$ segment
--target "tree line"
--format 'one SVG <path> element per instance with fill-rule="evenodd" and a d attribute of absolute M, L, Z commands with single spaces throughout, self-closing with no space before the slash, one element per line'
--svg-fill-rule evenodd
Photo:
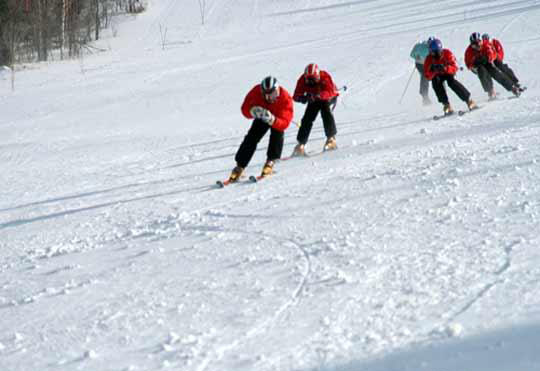
<path fill-rule="evenodd" d="M 53 57 L 60 59 L 78 57 L 82 51 L 91 41 L 99 39 L 101 30 L 110 27 L 112 18 L 116 15 L 124 13 L 138 13 L 145 10 L 141 0 L 0 0 L 0 65 L 12 65 L 23 62 L 40 61 L 46 61 Z"/>

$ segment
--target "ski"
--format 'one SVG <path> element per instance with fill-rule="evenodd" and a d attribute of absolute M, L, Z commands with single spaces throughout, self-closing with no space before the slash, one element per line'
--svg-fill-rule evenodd
<path fill-rule="evenodd" d="M 433 120 L 437 121 L 438 120 L 454 116 L 456 114 L 452 113 L 449 113 L 451 114 L 435 115 L 433 116 Z"/>
<path fill-rule="evenodd" d="M 483 107 L 481 106 L 477 106 L 471 110 L 459 110 L 458 113 L 459 116 L 462 116 L 466 114 L 479 109 Z"/>
<path fill-rule="evenodd" d="M 228 184 L 232 184 L 231 183 L 229 179 L 227 179 L 222 181 L 220 180 L 216 181 L 216 184 L 218 188 L 225 188 L 223 187 L 230 185 Z"/>
<path fill-rule="evenodd" d="M 250 176 L 249 177 L 249 181 L 253 183 L 256 183 L 265 178 L 269 176 L 264 176 L 260 175 L 256 176 L 252 175 Z"/>

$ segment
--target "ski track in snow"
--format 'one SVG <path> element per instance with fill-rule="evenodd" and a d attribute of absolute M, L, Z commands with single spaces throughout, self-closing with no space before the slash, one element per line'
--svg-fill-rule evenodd
<path fill-rule="evenodd" d="M 486 3 L 379 2 L 320 0 L 309 2 L 207 1 L 206 25 L 200 25 L 199 3 L 153 0 L 145 14 L 124 19 L 117 37 L 102 40 L 105 51 L 81 60 L 34 65 L 17 73 L 16 90 L 7 94 L 0 85 L 0 161 L 5 168 L 0 198 L 0 314 L 0 368 L 8 370 L 145 370 L 178 369 L 189 371 L 254 370 L 259 371 L 467 369 L 482 371 L 536 370 L 538 336 L 530 338 L 526 329 L 538 328 L 540 203 L 538 137 L 540 130 L 540 103 L 534 59 L 540 52 L 537 1 L 497 1 Z M 316 62 L 332 73 L 338 86 L 347 85 L 336 108 L 339 151 L 320 154 L 325 137 L 320 118 L 315 121 L 307 148 L 314 156 L 276 163 L 276 175 L 257 184 L 243 183 L 216 190 L 215 181 L 225 179 L 234 165 L 234 155 L 249 126 L 237 111 L 245 92 L 267 74 L 276 74 L 290 93 L 306 62 Z M 416 71 L 402 105 L 396 106 L 412 68 L 408 55 L 412 43 L 434 33 L 461 58 L 471 30 L 503 39 L 511 65 L 529 88 L 520 99 L 487 102 L 475 76 L 464 70 L 458 75 L 484 109 L 467 115 L 436 122 L 430 119 L 440 106 L 420 107 Z M 259 173 L 267 152 L 264 138 L 247 170 L 248 175 Z M 285 135 L 284 157 L 296 144 L 297 129 L 292 125 Z M 168 45 L 161 47 L 159 27 L 168 27 Z M 436 345 L 447 351 L 437 359 L 430 358 Z M 305 106 L 295 105 L 295 121 L 299 121 Z M 500 330 L 519 331 L 521 342 Z M 452 103 L 461 108 L 463 103 L 450 93 Z M 507 368 L 500 356 L 514 362 Z M 456 350 L 453 344 L 470 344 Z M 488 340 L 474 340 L 483 333 Z"/>

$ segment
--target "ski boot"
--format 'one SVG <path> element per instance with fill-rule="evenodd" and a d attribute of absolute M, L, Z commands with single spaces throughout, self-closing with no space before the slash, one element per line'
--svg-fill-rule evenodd
<path fill-rule="evenodd" d="M 335 137 L 329 137 L 326 142 L 323 148 L 323 151 L 328 151 L 337 149 L 337 145 Z"/>
<path fill-rule="evenodd" d="M 261 175 L 263 177 L 269 176 L 273 174 L 273 168 L 274 162 L 270 160 L 267 160 L 262 170 Z"/>
<path fill-rule="evenodd" d="M 295 147 L 291 156 L 294 157 L 306 156 L 304 144 L 298 143 Z"/>
<path fill-rule="evenodd" d="M 449 103 L 443 105 L 443 112 L 445 116 L 450 115 L 451 115 L 455 112 Z"/>
<path fill-rule="evenodd" d="M 493 89 L 488 92 L 488 101 L 492 101 L 497 99 L 497 95 L 494 89 Z"/>
<path fill-rule="evenodd" d="M 245 169 L 239 166 L 236 166 L 232 171 L 229 177 L 229 182 L 232 183 L 237 182 L 243 173 L 244 170 Z"/>
<path fill-rule="evenodd" d="M 477 108 L 478 108 L 478 106 L 474 100 L 470 99 L 467 102 L 468 109 L 471 111 Z"/>
<path fill-rule="evenodd" d="M 514 85 L 512 88 L 512 93 L 513 93 L 515 97 L 519 97 L 520 96 L 522 91 L 518 85 Z"/>

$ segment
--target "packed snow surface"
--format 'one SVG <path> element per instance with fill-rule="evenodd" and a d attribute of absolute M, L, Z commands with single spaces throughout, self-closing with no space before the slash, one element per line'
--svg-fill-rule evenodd
<path fill-rule="evenodd" d="M 425 371 L 540 371 L 540 146 L 540 5 L 539 1 L 307 0 L 206 0 L 202 25 L 200 1 L 151 0 L 144 14 L 116 19 L 116 25 L 82 59 L 17 66 L 14 76 L 5 68 L 0 77 L 0 369 L 5 371 L 55 370 L 312 371 L 316 370 Z M 234 164 L 234 155 L 250 124 L 239 112 L 245 93 L 270 73 L 291 93 L 306 64 L 313 62 L 330 72 L 339 88 L 344 86 L 336 110 L 338 151 L 320 154 L 325 138 L 320 117 L 315 123 L 306 149 L 314 156 L 277 163 L 276 175 L 257 184 L 244 182 L 216 190 L 215 181 L 226 179 Z M 415 42 L 434 35 L 455 53 L 461 66 L 470 32 L 487 32 L 504 43 L 507 62 L 529 89 L 517 100 L 496 83 L 501 99 L 489 103 L 476 76 L 465 69 L 456 75 L 483 108 L 466 115 L 435 121 L 431 117 L 443 111 L 439 103 L 423 108 L 418 90 L 419 80 L 409 53 Z M 247 170 L 248 175 L 261 172 L 268 138 L 264 138 Z M 294 122 L 286 132 L 284 155 L 292 153 L 298 130 Z M 295 103 L 295 122 L 300 122 L 305 106 Z M 457 110 L 466 106 L 450 91 L 451 102 Z"/>

